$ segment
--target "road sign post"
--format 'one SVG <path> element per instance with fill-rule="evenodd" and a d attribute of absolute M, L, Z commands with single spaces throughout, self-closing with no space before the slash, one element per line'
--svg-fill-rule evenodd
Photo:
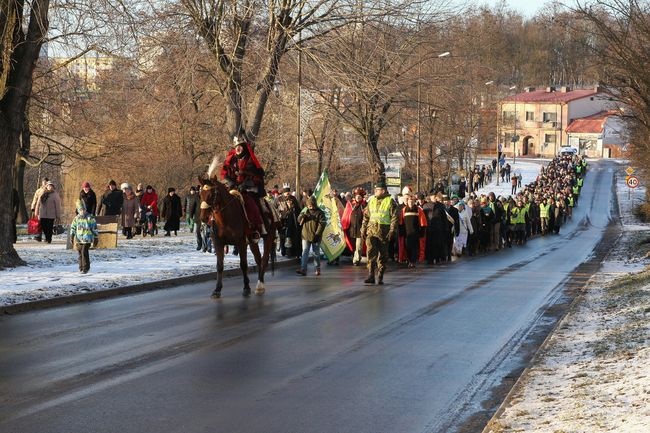
<path fill-rule="evenodd" d="M 639 178 L 633 175 L 629 174 L 626 177 L 626 184 L 628 187 L 628 199 L 631 199 L 632 191 L 639 186 Z M 633 173 L 635 171 L 629 167 L 628 166 L 628 170 L 625 171 L 629 173 L 630 169 Z"/>

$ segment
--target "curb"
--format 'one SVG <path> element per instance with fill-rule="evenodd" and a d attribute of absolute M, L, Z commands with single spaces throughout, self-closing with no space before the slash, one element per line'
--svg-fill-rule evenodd
<path fill-rule="evenodd" d="M 86 302 L 103 299 L 162 289 L 170 288 L 175 286 L 196 283 L 200 283 L 216 279 L 217 271 L 211 272 L 143 283 L 139 284 L 118 287 L 90 292 L 57 297 L 46 299 L 4 306 L 0 307 L 0 314 L 6 314 L 11 315 L 31 311 L 44 309 L 77 303 Z M 275 263 L 275 269 L 277 270 L 296 265 L 296 259 L 289 259 L 279 261 Z M 241 270 L 238 268 L 224 270 L 224 277 L 227 278 L 241 275 Z M 256 264 L 249 267 L 249 274 L 255 273 L 257 269 Z"/>

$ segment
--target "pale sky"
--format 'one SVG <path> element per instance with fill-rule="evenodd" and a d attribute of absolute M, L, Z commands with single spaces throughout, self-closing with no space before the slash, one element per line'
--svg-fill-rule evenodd
<path fill-rule="evenodd" d="M 506 2 L 510 8 L 517 11 L 521 13 L 527 17 L 531 17 L 536 14 L 536 12 L 547 4 L 552 3 L 552 0 L 506 0 Z M 478 0 L 472 3 L 481 4 L 486 4 L 490 6 L 494 6 L 500 2 L 500 0 Z M 567 4 L 567 1 L 562 1 L 561 3 Z"/>

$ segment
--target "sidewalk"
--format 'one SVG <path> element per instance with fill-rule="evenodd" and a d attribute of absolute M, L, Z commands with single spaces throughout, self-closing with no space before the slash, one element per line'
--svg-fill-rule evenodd
<path fill-rule="evenodd" d="M 90 250 L 91 267 L 88 274 L 80 274 L 78 270 L 78 253 L 74 250 L 66 250 L 66 234 L 54 236 L 52 244 L 35 242 L 31 236 L 21 235 L 15 247 L 20 256 L 28 265 L 0 271 L 0 305 L 6 313 L 7 307 L 33 302 L 108 291 L 129 286 L 131 291 L 150 290 L 153 282 L 159 287 L 169 280 L 176 283 L 179 278 L 185 278 L 188 282 L 212 279 L 216 270 L 216 255 L 197 251 L 195 234 L 189 232 L 183 227 L 177 236 L 165 237 L 159 235 L 152 238 L 139 236 L 127 240 L 120 233 L 117 249 Z M 239 256 L 232 255 L 232 248 L 226 256 L 224 269 L 235 274 L 239 273 Z M 248 252 L 249 267 L 255 264 L 252 255 Z M 278 256 L 278 262 L 288 262 L 286 258 Z"/>

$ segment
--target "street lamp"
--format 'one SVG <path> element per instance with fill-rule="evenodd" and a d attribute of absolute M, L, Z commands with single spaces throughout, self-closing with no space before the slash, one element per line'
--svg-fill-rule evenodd
<path fill-rule="evenodd" d="M 497 169 L 497 173 L 495 173 L 496 181 L 496 185 L 499 186 L 500 168 L 500 149 L 498 125 L 499 113 L 499 107 L 497 106 L 495 110 L 496 112 L 496 149 Z M 495 84 L 494 80 L 491 80 L 487 82 L 486 81 L 485 86 L 491 86 Z"/>
<path fill-rule="evenodd" d="M 514 132 L 511 141 L 513 145 L 513 165 L 516 163 L 517 145 L 519 137 L 517 135 L 517 97 L 515 93 L 514 100 L 515 104 L 514 125 Z M 509 88 L 509 90 L 516 90 L 518 86 L 514 85 Z"/>
<path fill-rule="evenodd" d="M 297 97 L 297 128 L 296 151 L 296 166 L 295 171 L 296 195 L 301 194 L 301 154 L 301 138 L 302 134 L 301 127 L 301 96 L 302 74 L 302 50 L 298 49 L 298 86 Z M 299 32 L 299 40 L 301 39 L 301 35 Z"/>

